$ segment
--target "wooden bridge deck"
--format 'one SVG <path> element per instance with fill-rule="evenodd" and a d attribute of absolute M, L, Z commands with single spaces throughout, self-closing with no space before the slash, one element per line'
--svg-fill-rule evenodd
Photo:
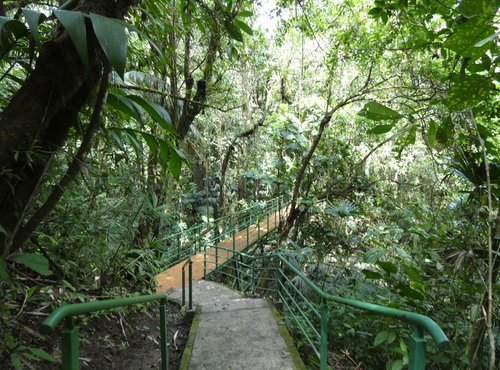
<path fill-rule="evenodd" d="M 248 229 L 248 240 L 247 237 L 247 228 L 243 229 L 234 235 L 234 249 L 241 252 L 275 229 L 279 225 L 280 213 L 282 219 L 287 211 L 283 209 L 279 212 L 273 213 L 259 223 L 260 224 L 250 225 Z M 156 292 L 168 292 L 182 286 L 182 266 L 186 260 L 184 260 L 166 270 L 155 277 L 157 285 Z M 192 256 L 193 265 L 192 266 L 192 277 L 193 281 L 203 280 L 204 274 L 204 252 L 201 251 Z M 207 265 L 206 270 L 207 274 L 211 271 L 215 269 L 215 248 L 207 248 Z M 217 258 L 217 264 L 222 264 L 233 256 L 232 251 L 223 250 L 219 250 Z M 229 249 L 233 249 L 233 237 L 221 241 L 218 246 Z M 186 280 L 187 278 L 187 266 L 186 268 Z"/>

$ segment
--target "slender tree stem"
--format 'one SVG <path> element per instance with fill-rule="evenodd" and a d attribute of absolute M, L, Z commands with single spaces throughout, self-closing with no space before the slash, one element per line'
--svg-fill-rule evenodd
<path fill-rule="evenodd" d="M 488 203 L 488 220 L 487 224 L 488 228 L 488 260 L 487 299 L 486 322 L 487 333 L 489 341 L 489 369 L 494 370 L 496 366 L 495 363 L 496 354 L 495 343 L 495 337 L 493 331 L 493 257 L 492 224 L 494 220 L 492 196 L 489 164 L 487 156 L 487 149 L 484 141 L 481 136 L 475 119 L 472 111 L 469 111 L 469 116 L 471 121 L 474 126 L 480 146 L 481 145 L 486 176 L 487 193 Z"/>

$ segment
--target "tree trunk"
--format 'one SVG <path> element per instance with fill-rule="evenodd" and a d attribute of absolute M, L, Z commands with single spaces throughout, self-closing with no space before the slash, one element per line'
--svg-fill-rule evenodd
<path fill-rule="evenodd" d="M 21 245 L 12 245 L 17 231 L 21 228 L 36 195 L 39 187 L 54 155 L 65 143 L 70 129 L 76 121 L 79 113 L 94 90 L 102 72 L 102 64 L 97 43 L 89 27 L 89 70 L 85 69 L 67 33 L 59 32 L 53 39 L 42 46 L 35 68 L 23 85 L 14 95 L 0 117 L 0 196 L 0 224 L 8 234 L 0 233 L 1 256 L 6 256 L 18 249 Z M 113 2 L 105 0 L 86 0 L 81 2 L 75 10 L 86 12 L 91 12 L 110 17 L 121 18 L 136 0 L 120 0 Z"/>

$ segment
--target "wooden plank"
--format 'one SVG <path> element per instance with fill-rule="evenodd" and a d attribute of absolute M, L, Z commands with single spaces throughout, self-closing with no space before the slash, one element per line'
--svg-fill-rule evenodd
<path fill-rule="evenodd" d="M 269 231 L 267 228 L 267 218 L 263 219 L 258 225 L 250 225 L 248 232 L 248 242 L 247 239 L 247 227 L 235 234 L 235 249 L 240 252 L 245 250 L 249 246 L 253 244 L 266 235 L 274 230 L 279 223 L 279 211 L 268 216 L 269 220 Z M 157 286 L 156 289 L 157 292 L 167 292 L 182 286 L 182 266 L 186 260 L 184 260 L 166 270 L 155 277 Z M 193 266 L 193 281 L 197 281 L 203 279 L 204 275 L 204 252 L 202 251 L 192 256 Z M 207 248 L 207 273 L 215 269 L 215 254 L 216 248 Z M 221 264 L 232 258 L 233 254 L 231 251 L 219 250 L 216 263 Z M 218 245 L 224 248 L 233 249 L 233 238 L 231 237 L 220 242 Z M 286 208 L 281 211 L 282 218 L 286 213 Z M 187 278 L 187 265 L 186 267 L 186 280 Z"/>

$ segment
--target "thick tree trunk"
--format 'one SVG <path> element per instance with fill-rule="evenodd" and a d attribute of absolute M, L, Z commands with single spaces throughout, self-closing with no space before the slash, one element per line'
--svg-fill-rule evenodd
<path fill-rule="evenodd" d="M 0 116 L 0 199 L 0 224 L 8 234 L 0 233 L 0 254 L 5 257 L 21 246 L 12 244 L 17 231 L 21 228 L 53 155 L 64 145 L 70 129 L 77 120 L 78 114 L 94 90 L 102 72 L 102 64 L 100 60 L 97 43 L 89 30 L 89 51 L 90 69 L 85 70 L 72 42 L 66 32 L 61 32 L 42 46 L 35 68 Z M 113 2 L 105 0 L 86 0 L 81 2 L 75 10 L 95 13 L 121 19 L 135 0 L 120 0 Z"/>

